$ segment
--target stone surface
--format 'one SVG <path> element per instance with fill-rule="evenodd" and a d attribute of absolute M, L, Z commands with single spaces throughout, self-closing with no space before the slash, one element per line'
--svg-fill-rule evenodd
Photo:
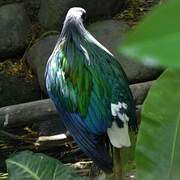
<path fill-rule="evenodd" d="M 0 0 L 0 6 L 7 4 L 19 2 L 22 2 L 24 0 Z"/>
<path fill-rule="evenodd" d="M 16 4 L 11 4 L 5 5 L 0 7 L 0 24 L 1 22 L 0 29 L 0 60 L 14 56 L 16 56 L 20 53 L 23 53 L 25 48 L 27 46 L 30 39 L 31 28 L 29 19 L 21 3 L 14 3 Z"/>
<path fill-rule="evenodd" d="M 40 1 L 42 0 L 0 0 L 0 6 L 6 5 L 7 4 L 22 3 L 24 5 L 26 13 L 27 13 L 30 18 L 31 21 L 36 21 L 37 19 L 38 13 L 40 6 Z"/>
<path fill-rule="evenodd" d="M 28 62 L 32 68 L 35 74 L 37 75 L 41 89 L 45 92 L 46 92 L 44 82 L 44 73 L 47 61 L 52 52 L 57 41 L 58 37 L 57 35 L 50 35 L 40 40 L 35 44 L 31 47 L 27 54 L 27 58 L 26 56 Z"/>
<path fill-rule="evenodd" d="M 35 79 L 31 81 L 24 81 L 26 80 L 22 77 L 18 76 L 9 76 L 2 72 L 0 72 L 0 107 L 22 103 L 23 103 L 40 99 L 41 95 L 39 86 L 36 80 Z"/>
<path fill-rule="evenodd" d="M 37 21 L 38 21 L 38 18 L 37 18 L 40 6 L 40 0 L 23 0 L 23 3 L 26 11 L 29 17 L 32 22 Z"/>
<path fill-rule="evenodd" d="M 106 21 L 101 21 L 91 24 L 88 28 L 89 31 L 93 34 L 96 39 L 100 42 L 109 50 L 113 53 L 120 63 L 125 71 L 130 82 L 131 83 L 141 82 L 154 79 L 159 75 L 161 71 L 160 70 L 148 67 L 124 57 L 123 56 L 119 54 L 118 50 L 119 48 L 125 33 L 128 29 L 128 27 L 124 22 L 113 20 L 104 20 Z"/>
<path fill-rule="evenodd" d="M 42 136 L 51 136 L 59 134 L 63 134 L 67 132 L 65 131 L 67 131 L 63 122 L 61 119 L 53 118 L 55 119 L 49 119 L 49 120 L 36 123 L 35 122 L 33 129 L 34 127 L 36 131 Z"/>
<path fill-rule="evenodd" d="M 52 30 L 59 30 L 63 23 L 66 14 L 69 8 L 74 7 L 82 7 L 86 9 L 88 19 L 92 19 L 96 18 L 96 19 L 103 16 L 108 17 L 115 14 L 123 6 L 126 1 L 124 0 L 113 0 L 109 1 L 105 0 L 90 0 L 92 1 L 86 0 L 41 0 L 41 5 L 39 13 L 39 20 L 42 25 L 45 29 Z"/>

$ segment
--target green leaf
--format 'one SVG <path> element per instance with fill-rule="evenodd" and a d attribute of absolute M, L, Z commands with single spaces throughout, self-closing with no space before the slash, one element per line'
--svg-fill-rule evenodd
<path fill-rule="evenodd" d="M 62 180 L 88 180 L 85 178 L 80 177 L 74 173 L 71 169 L 62 164 L 61 162 L 57 160 L 40 153 L 35 153 L 28 151 L 23 151 L 23 152 L 15 154 L 13 157 L 6 160 L 8 175 L 9 180 Z"/>
<path fill-rule="evenodd" d="M 179 0 L 170 0 L 157 7 L 148 15 L 146 17 L 135 29 L 134 31 L 130 32 L 128 36 L 120 50 L 123 53 L 131 57 L 144 62 L 146 64 L 153 65 L 157 64 L 172 67 L 180 67 L 180 52 L 179 54 L 180 46 L 180 25 L 179 21 L 180 11 L 180 4 Z"/>
<path fill-rule="evenodd" d="M 140 128 L 137 140 L 136 152 L 137 174 L 137 180 L 155 180 L 159 179 L 168 180 L 179 180 L 180 178 L 180 139 L 180 71 L 170 70 L 166 70 L 161 76 L 152 87 L 143 105 L 142 114 L 142 119 Z"/>

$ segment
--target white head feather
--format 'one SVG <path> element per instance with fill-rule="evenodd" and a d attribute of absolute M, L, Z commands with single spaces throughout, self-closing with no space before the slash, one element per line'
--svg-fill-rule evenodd
<path fill-rule="evenodd" d="M 87 13 L 86 12 L 83 8 L 78 7 L 74 7 L 70 9 L 69 9 L 68 13 L 67 13 L 65 21 L 68 19 L 73 18 L 79 19 L 82 18 L 82 15 Z"/>

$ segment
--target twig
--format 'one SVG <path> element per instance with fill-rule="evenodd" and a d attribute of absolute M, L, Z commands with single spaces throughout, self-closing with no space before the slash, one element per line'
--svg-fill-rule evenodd
<path fill-rule="evenodd" d="M 0 134 L 2 134 L 2 135 L 14 140 L 20 140 L 22 139 L 18 136 L 11 133 L 7 132 L 3 130 L 0 130 Z"/>

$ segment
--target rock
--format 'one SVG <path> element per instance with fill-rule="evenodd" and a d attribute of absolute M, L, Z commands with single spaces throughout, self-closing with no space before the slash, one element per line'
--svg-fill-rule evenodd
<path fill-rule="evenodd" d="M 0 0 L 0 6 L 7 4 L 19 2 L 22 2 L 24 0 Z"/>
<path fill-rule="evenodd" d="M 63 134 L 66 133 L 67 130 L 66 129 L 64 124 L 62 120 L 55 118 L 54 119 L 50 119 L 46 121 L 43 121 L 36 123 L 33 124 L 33 128 L 42 136 L 51 136 L 59 134 Z"/>
<path fill-rule="evenodd" d="M 0 60 L 14 56 L 16 56 L 19 54 L 24 52 L 25 46 L 26 48 L 30 39 L 31 29 L 31 28 L 29 19 L 21 3 L 13 3 L 15 4 L 11 4 L 5 5 L 0 7 L 0 23 L 1 21 L 0 30 Z"/>
<path fill-rule="evenodd" d="M 0 107 L 2 107 L 16 104 L 23 103 L 40 99 L 41 96 L 40 91 L 39 85 L 35 79 L 31 81 L 25 81 L 24 77 L 16 76 L 9 76 L 2 72 L 0 72 Z"/>
<path fill-rule="evenodd" d="M 139 63 L 126 58 L 119 54 L 118 50 L 119 48 L 125 33 L 128 29 L 128 27 L 124 22 L 113 20 L 104 20 L 106 21 L 101 21 L 91 24 L 88 28 L 89 31 L 93 34 L 95 38 L 99 41 L 108 49 L 113 53 L 118 60 L 122 66 L 126 73 L 130 83 L 145 82 L 143 81 L 151 80 L 155 79 L 161 72 L 161 70 L 153 68 L 147 67 L 146 66 Z"/>
<path fill-rule="evenodd" d="M 37 17 L 40 6 L 40 1 L 42 0 L 0 0 L 0 6 L 8 4 L 21 3 L 24 5 L 26 13 L 27 13 L 31 21 L 37 21 Z"/>
<path fill-rule="evenodd" d="M 38 21 L 38 14 L 40 6 L 40 0 L 23 0 L 25 9 L 31 21 L 34 22 Z"/>
<path fill-rule="evenodd" d="M 86 0 L 45 0 L 47 1 L 41 0 L 41 5 L 39 13 L 39 20 L 41 24 L 45 29 L 52 30 L 59 30 L 63 23 L 66 14 L 69 8 L 74 7 L 82 7 L 86 9 L 88 19 L 92 19 L 96 18 L 96 19 L 101 16 L 110 17 L 110 16 L 115 14 L 123 6 L 126 1 L 124 0 L 113 0 L 109 1 L 105 0 L 90 0 L 92 1 Z"/>
<path fill-rule="evenodd" d="M 58 38 L 58 35 L 50 35 L 40 40 L 35 44 L 32 46 L 28 52 L 26 57 L 28 62 L 32 68 L 35 74 L 37 75 L 40 86 L 43 91 L 46 92 L 44 82 L 44 74 L 47 61 L 53 50 Z"/>

